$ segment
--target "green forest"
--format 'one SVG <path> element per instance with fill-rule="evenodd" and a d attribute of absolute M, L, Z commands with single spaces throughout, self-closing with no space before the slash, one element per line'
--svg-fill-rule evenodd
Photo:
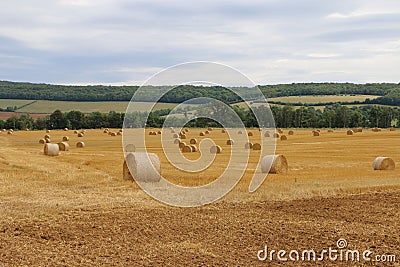
<path fill-rule="evenodd" d="M 138 88 L 138 86 L 106 86 L 102 85 L 84 86 L 74 86 L 43 84 L 24 83 L 18 82 L 0 81 L 0 99 L 52 100 L 65 101 L 129 101 Z M 367 100 L 368 104 L 400 105 L 400 84 L 390 83 L 354 84 L 352 83 L 292 83 L 294 84 L 262 85 L 258 86 L 266 98 L 286 96 L 317 95 L 363 94 L 366 95 L 377 95 L 382 97 L 372 100 Z M 242 101 L 238 96 L 227 89 L 222 87 L 207 87 L 187 85 L 183 85 L 174 88 L 160 99 L 159 102 L 180 103 L 198 97 L 208 97 L 220 100 L 229 103 L 234 103 Z M 152 86 L 147 86 L 146 95 L 141 96 L 142 101 L 153 101 L 160 91 L 171 87 L 163 86 L 156 87 Z M 245 93 L 247 88 L 241 88 Z"/>

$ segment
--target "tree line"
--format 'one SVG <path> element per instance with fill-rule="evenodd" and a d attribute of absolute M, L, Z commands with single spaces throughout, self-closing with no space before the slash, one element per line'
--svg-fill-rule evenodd
<path fill-rule="evenodd" d="M 373 105 L 354 107 L 351 108 L 338 104 L 327 106 L 322 110 L 311 107 L 301 107 L 296 109 L 290 106 L 272 106 L 271 108 L 277 127 L 288 128 L 330 128 L 377 127 L 383 128 L 398 127 L 400 120 L 400 109 L 396 107 L 396 108 Z"/>
<path fill-rule="evenodd" d="M 283 106 L 272 106 L 271 109 L 275 122 L 275 127 L 288 128 L 342 128 L 365 127 L 379 127 L 383 128 L 394 127 L 399 127 L 400 119 L 400 109 L 375 105 L 355 107 L 350 108 L 339 104 L 327 106 L 322 110 L 311 107 L 301 107 L 297 108 L 289 105 Z M 144 127 L 151 127 L 158 128 L 163 127 L 165 122 L 166 126 L 177 125 L 181 125 L 188 118 L 174 117 L 166 122 L 166 117 L 172 110 L 165 109 L 148 113 L 140 112 L 135 112 L 127 114 L 114 112 L 110 112 L 107 114 L 96 112 L 89 114 L 85 114 L 79 111 L 62 112 L 58 109 L 45 118 L 32 119 L 29 115 L 24 115 L 18 118 L 12 117 L 5 120 L 0 120 L 0 128 L 21 130 L 26 129 L 38 130 L 49 129 L 61 129 L 65 128 L 74 129 L 109 128 L 122 128 L 125 116 L 127 124 L 124 126 L 133 128 Z M 233 109 L 243 122 L 246 127 L 259 127 L 256 119 L 252 111 L 238 106 L 233 106 Z M 209 127 L 220 127 L 219 123 L 213 120 L 202 117 L 191 120 L 185 125 L 188 127 L 196 127 L 200 128 Z M 267 106 L 255 107 L 256 114 L 262 114 L 267 112 Z"/>
<path fill-rule="evenodd" d="M 383 105 L 400 106 L 400 88 L 395 88 L 391 90 L 390 90 L 387 94 L 383 96 L 372 100 L 368 99 L 364 102 L 367 104 L 379 104 Z"/>

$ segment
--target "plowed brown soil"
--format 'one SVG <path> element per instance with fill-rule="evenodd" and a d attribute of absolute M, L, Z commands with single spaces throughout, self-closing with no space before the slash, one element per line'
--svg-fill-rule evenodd
<path fill-rule="evenodd" d="M 278 265 L 278 261 L 259 262 L 256 253 L 267 245 L 272 249 L 300 250 L 309 249 L 321 250 L 329 247 L 336 248 L 336 241 L 341 238 L 346 238 L 351 249 L 371 250 L 376 254 L 394 254 L 400 257 L 400 191 L 358 195 L 341 198 L 318 198 L 305 200 L 253 203 L 220 203 L 200 208 L 180 208 L 162 207 L 154 208 L 135 206 L 117 207 L 113 209 L 98 209 L 94 208 L 70 210 L 33 219 L 21 219 L 2 218 L 0 225 L 0 261 L 3 266 L 29 265 L 42 266 L 93 266 L 97 265 L 138 266 L 270 266 Z M 300 262 L 295 265 L 344 266 L 355 263 L 331 262 L 327 260 L 322 262 Z M 289 261 L 288 266 L 295 264 Z"/>

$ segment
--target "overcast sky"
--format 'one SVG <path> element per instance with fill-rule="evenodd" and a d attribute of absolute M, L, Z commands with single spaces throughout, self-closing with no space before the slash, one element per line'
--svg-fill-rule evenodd
<path fill-rule="evenodd" d="M 141 1 L 119 0 L 16 0 L 0 2 L 0 80 L 72 84 L 140 84 L 155 73 L 169 66 L 188 61 L 211 61 L 226 64 L 241 71 L 258 84 L 269 84 L 298 82 L 343 81 L 362 83 L 369 82 L 400 82 L 400 0 L 348 0 L 326 1 L 312 0 L 186 1 L 145 0 Z"/>

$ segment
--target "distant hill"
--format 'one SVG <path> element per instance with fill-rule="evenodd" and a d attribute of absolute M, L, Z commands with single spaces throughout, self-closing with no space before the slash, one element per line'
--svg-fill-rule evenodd
<path fill-rule="evenodd" d="M 138 88 L 138 86 L 106 86 L 102 85 L 82 86 L 75 86 L 44 84 L 27 83 L 4 81 L 0 81 L 0 99 L 48 100 L 67 101 L 129 101 Z M 317 95 L 367 95 L 386 96 L 390 93 L 389 98 L 382 100 L 378 98 L 370 101 L 382 104 L 389 103 L 397 103 L 397 101 L 391 101 L 392 96 L 397 96 L 397 91 L 400 86 L 400 84 L 390 83 L 357 84 L 349 83 L 294 83 L 292 84 L 268 85 L 260 85 L 259 87 L 266 98 L 290 96 Z M 159 102 L 178 103 L 197 97 L 209 97 L 230 103 L 241 102 L 241 99 L 230 91 L 221 87 L 206 87 L 186 85 L 176 87 L 161 98 Z M 148 92 L 142 96 L 142 101 L 153 101 L 156 95 L 167 86 L 156 87 L 150 86 Z M 245 93 L 247 88 L 241 88 Z"/>

